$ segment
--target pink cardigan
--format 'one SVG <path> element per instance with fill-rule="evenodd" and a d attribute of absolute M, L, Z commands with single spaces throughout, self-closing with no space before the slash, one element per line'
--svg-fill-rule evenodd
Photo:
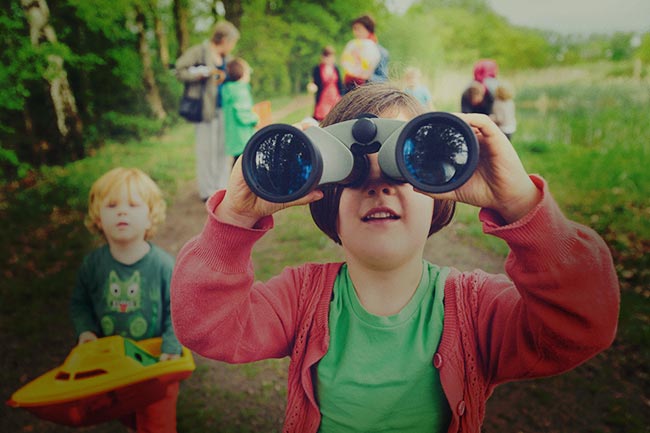
<path fill-rule="evenodd" d="M 619 303 L 619 287 L 609 250 L 595 232 L 564 217 L 551 197 L 543 180 L 531 176 L 543 193 L 542 202 L 520 221 L 506 226 L 499 225 L 499 216 L 485 208 L 479 213 L 485 232 L 503 238 L 512 249 L 506 264 L 507 275 L 492 275 L 481 271 L 463 272 L 453 269 L 445 283 L 444 334 L 431 362 L 439 369 L 444 391 L 453 413 L 448 432 L 479 432 L 484 417 L 486 401 L 497 383 L 557 374 L 573 368 L 608 347 L 615 336 Z M 221 190 L 206 203 L 210 216 L 201 234 L 188 242 L 178 255 L 171 285 L 172 316 L 176 333 L 182 344 L 206 357 L 232 363 L 243 363 L 270 358 L 291 357 L 288 378 L 288 392 L 284 432 L 317 432 L 320 415 L 314 392 L 313 379 L 317 365 L 328 349 L 328 309 L 334 282 L 341 263 L 307 264 L 285 270 L 265 283 L 254 281 L 251 253 L 254 243 L 274 225 L 271 217 L 260 219 L 256 229 L 244 229 L 220 223 L 212 214 L 225 195 Z"/>

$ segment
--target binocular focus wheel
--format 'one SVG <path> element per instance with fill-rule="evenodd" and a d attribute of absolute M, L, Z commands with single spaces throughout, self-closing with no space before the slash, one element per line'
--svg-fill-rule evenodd
<path fill-rule="evenodd" d="M 371 120 L 367 118 L 362 117 L 353 124 L 351 133 L 356 142 L 364 145 L 369 144 L 374 140 L 377 134 L 377 127 L 375 123 Z"/>

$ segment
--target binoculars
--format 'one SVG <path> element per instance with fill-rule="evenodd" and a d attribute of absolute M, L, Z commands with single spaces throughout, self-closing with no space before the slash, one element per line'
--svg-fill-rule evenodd
<path fill-rule="evenodd" d="M 316 126 L 310 127 L 303 131 L 288 124 L 271 124 L 257 131 L 248 142 L 242 155 L 242 167 L 244 179 L 253 193 L 267 201 L 283 203 L 299 199 L 318 187 L 331 184 L 338 184 L 351 187 L 361 185 L 367 177 L 369 169 L 368 154 L 377 153 L 380 169 L 386 177 L 399 182 L 407 182 L 423 192 L 437 193 L 448 192 L 459 187 L 469 179 L 475 170 L 479 159 L 479 147 L 475 134 L 469 125 L 457 116 L 444 112 L 430 112 L 418 116 L 407 122 L 367 115 L 321 128 Z"/>

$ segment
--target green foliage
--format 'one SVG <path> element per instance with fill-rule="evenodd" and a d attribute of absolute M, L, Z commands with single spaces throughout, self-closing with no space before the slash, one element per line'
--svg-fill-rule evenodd
<path fill-rule="evenodd" d="M 535 113 L 534 103 L 543 96 L 553 108 L 542 115 L 527 115 L 521 128 L 523 132 L 517 139 L 524 147 L 534 137 L 543 137 L 550 150 L 531 160 L 543 165 L 544 171 L 567 187 L 567 180 L 574 180 L 576 187 L 591 193 L 572 198 L 571 202 L 584 210 L 587 201 L 595 200 L 587 206 L 599 214 L 598 206 L 612 205 L 620 200 L 630 203 L 642 203 L 650 192 L 650 186 L 643 162 L 647 162 L 648 154 L 646 143 L 650 140 L 650 135 L 646 126 L 645 108 L 650 102 L 650 95 L 643 91 L 644 84 L 631 81 L 609 81 L 603 82 L 587 82 L 564 84 L 526 89 L 519 94 L 518 102 L 522 113 Z M 625 229 L 629 229 L 642 222 L 638 220 Z M 620 189 L 619 195 L 611 193 Z M 618 219 L 616 226 L 624 223 Z M 650 238 L 650 229 L 645 234 Z M 635 160 L 639 164 L 630 164 Z"/>
<path fill-rule="evenodd" d="M 24 178 L 32 167 L 30 165 L 24 162 L 20 161 L 14 150 L 6 149 L 0 146 L 0 173 L 2 177 L 0 179 L 0 186 L 7 181 Z"/>
<path fill-rule="evenodd" d="M 632 45 L 632 40 L 633 34 L 629 33 L 618 32 L 610 38 L 609 45 L 609 56 L 612 61 L 618 61 L 625 60 L 631 58 L 633 53 L 634 49 Z"/>
<path fill-rule="evenodd" d="M 243 36 L 238 48 L 238 52 L 249 53 L 246 57 L 255 71 L 251 78 L 251 86 L 256 98 L 263 99 L 275 94 L 289 94 L 291 85 L 288 65 L 280 59 L 289 59 L 291 48 L 289 44 L 283 42 L 290 34 L 285 22 L 278 17 L 250 14 L 246 14 L 242 21 L 242 26 L 256 28 L 255 38 Z M 265 50 L 254 50 L 258 40 L 264 40 Z"/>
<path fill-rule="evenodd" d="M 441 29 L 432 21 L 430 15 L 420 14 L 409 14 L 399 17 L 391 18 L 388 23 L 379 31 L 380 43 L 386 47 L 390 54 L 389 71 L 389 78 L 399 78 L 402 74 L 404 69 L 409 66 L 416 66 L 421 70 L 424 76 L 432 77 L 446 62 L 445 52 L 440 36 Z"/>
<path fill-rule="evenodd" d="M 550 62 L 552 50 L 547 40 L 538 32 L 512 27 L 505 20 L 484 6 L 482 1 L 471 0 L 472 7 L 461 7 L 455 2 L 436 1 L 424 3 L 418 7 L 412 7 L 404 17 L 393 17 L 387 27 L 391 33 L 386 43 L 393 56 L 409 64 L 424 64 L 424 69 L 438 69 L 440 65 L 457 66 L 471 64 L 480 58 L 494 58 L 502 68 L 542 67 Z M 410 38 L 403 38 L 406 33 Z M 461 4 L 468 3 L 461 0 Z"/>
<path fill-rule="evenodd" d="M 112 77 L 114 82 L 122 83 L 126 88 L 139 91 L 142 87 L 142 71 L 140 59 L 138 53 L 127 47 L 119 46 L 110 49 L 106 52 L 108 59 L 114 63 L 111 69 Z"/>
<path fill-rule="evenodd" d="M 423 10 L 428 11 L 443 8 L 460 8 L 465 9 L 472 13 L 482 13 L 489 10 L 486 0 L 421 0 L 420 3 Z"/>
<path fill-rule="evenodd" d="M 31 94 L 30 88 L 39 84 L 46 65 L 44 57 L 32 46 L 22 18 L 23 13 L 18 2 L 11 2 L 9 10 L 2 8 L 0 12 L 0 32 L 3 36 L 3 48 L 0 52 L 0 59 L 3 66 L 0 70 L 0 124 L 9 131 L 13 131 L 7 118 L 7 111 L 19 111 L 23 109 L 26 100 Z M 0 134 L 7 132 L 0 130 Z"/>
<path fill-rule="evenodd" d="M 636 57 L 646 64 L 650 64 L 650 32 L 646 32 L 641 38 L 641 40 L 636 52 Z"/>
<path fill-rule="evenodd" d="M 256 100 L 302 92 L 324 45 L 333 45 L 340 52 L 351 36 L 351 19 L 370 12 L 377 21 L 377 37 L 390 53 L 389 75 L 397 80 L 407 65 L 417 65 L 429 79 L 452 66 L 466 68 L 481 57 L 495 58 L 503 71 L 542 67 L 555 62 L 572 63 L 612 58 L 620 63 L 620 68 L 611 72 L 617 76 L 647 76 L 645 69 L 630 66 L 629 60 L 634 56 L 646 64 L 650 63 L 650 37 L 647 33 L 638 41 L 633 34 L 597 35 L 586 37 L 562 36 L 513 26 L 493 12 L 485 0 L 425 0 L 415 3 L 404 16 L 390 15 L 382 0 L 336 0 L 324 3 L 314 0 L 242 1 L 241 39 L 234 53 L 244 56 L 255 69 L 251 83 Z M 76 148 L 92 149 L 116 132 L 116 138 L 140 137 L 161 124 L 142 120 L 153 115 L 146 97 L 135 19 L 137 9 L 146 13 L 146 35 L 158 88 L 166 111 L 172 114 L 167 124 L 179 120 L 176 111 L 182 87 L 159 60 L 158 43 L 153 31 L 154 12 L 163 24 L 171 53 L 177 47 L 171 1 L 115 0 L 62 0 L 48 2 L 51 26 L 58 42 L 41 41 L 37 48 L 31 45 L 27 20 L 18 2 L 10 2 L 0 12 L 0 28 L 5 48 L 0 54 L 4 66 L 0 72 L 0 141 L 20 159 L 35 165 L 55 160 L 39 154 L 59 145 L 53 136 L 57 133 L 47 78 L 51 78 L 48 57 L 54 54 L 62 59 L 84 130 L 84 145 Z M 183 0 L 182 5 L 187 8 L 192 42 L 197 43 L 208 37 L 214 22 L 219 19 L 213 0 Z M 58 155 L 66 155 L 72 152 L 52 152 Z"/>
<path fill-rule="evenodd" d="M 635 35 L 631 33 L 619 32 L 610 35 L 603 34 L 583 35 L 567 35 L 563 36 L 553 35 L 553 40 L 554 44 L 557 49 L 557 60 L 564 64 L 574 64 L 588 62 L 595 62 L 603 60 L 609 60 L 617 62 L 628 60 L 634 57 L 635 53 L 635 48 L 634 43 Z"/>
<path fill-rule="evenodd" d="M 261 99 L 284 94 L 300 92 L 310 80 L 311 70 L 319 62 L 321 49 L 326 45 L 333 45 L 341 50 L 343 46 L 352 36 L 349 23 L 356 17 L 371 10 L 376 17 L 385 9 L 378 2 L 370 0 L 358 0 L 350 2 L 336 1 L 327 3 L 298 1 L 273 2 L 268 5 L 264 1 L 254 0 L 245 4 L 244 15 L 242 19 L 242 37 L 236 50 L 248 59 L 255 71 L 251 79 L 251 84 L 256 97 Z"/>
<path fill-rule="evenodd" d="M 141 139 L 148 136 L 154 136 L 158 134 L 162 131 L 163 121 L 143 116 L 135 116 L 112 111 L 104 114 L 98 123 L 101 129 L 105 131 L 114 139 L 119 141 L 131 138 Z"/>
<path fill-rule="evenodd" d="M 301 8 L 296 8 L 293 17 L 294 24 L 290 26 L 289 40 L 294 41 L 290 54 L 291 62 L 289 66 L 289 73 L 294 85 L 291 90 L 294 94 L 304 88 L 305 76 L 309 75 L 311 69 L 318 61 L 323 46 L 330 44 L 335 37 L 340 28 L 336 18 L 325 11 L 318 4 L 304 4 Z M 318 28 L 320 32 L 314 32 L 313 28 Z"/>
<path fill-rule="evenodd" d="M 124 24 L 126 17 L 130 15 L 134 4 L 134 0 L 67 0 L 68 5 L 74 12 L 77 17 L 90 32 L 102 34 L 106 38 L 113 41 L 119 41 L 130 36 Z M 99 9 L 103 13 L 96 13 Z"/>

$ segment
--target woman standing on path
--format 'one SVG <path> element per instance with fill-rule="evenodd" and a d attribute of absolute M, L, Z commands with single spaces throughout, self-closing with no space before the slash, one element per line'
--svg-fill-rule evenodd
<path fill-rule="evenodd" d="M 234 25 L 226 21 L 222 21 L 216 24 L 211 38 L 188 49 L 176 62 L 176 75 L 181 82 L 199 84 L 202 90 L 203 109 L 201 122 L 196 123 L 196 164 L 197 180 L 200 198 L 205 201 L 216 191 L 225 187 L 229 179 L 230 171 L 229 161 L 225 153 L 223 117 L 221 113 L 220 94 L 220 85 L 225 75 L 225 69 L 228 54 L 233 50 L 241 34 Z"/>

